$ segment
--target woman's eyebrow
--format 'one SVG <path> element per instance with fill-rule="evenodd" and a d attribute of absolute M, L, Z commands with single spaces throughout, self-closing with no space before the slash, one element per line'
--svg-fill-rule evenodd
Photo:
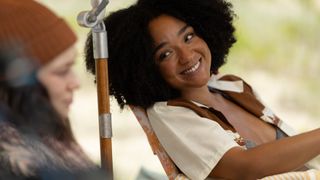
<path fill-rule="evenodd" d="M 163 47 L 164 45 L 165 47 L 166 42 L 162 42 L 164 43 L 161 43 L 157 46 L 154 48 L 153 53 L 153 54 L 157 53 L 157 51 Z"/>
<path fill-rule="evenodd" d="M 177 34 L 178 36 L 184 33 L 188 27 L 191 27 L 188 25 L 183 26 L 180 30 L 179 30 Z"/>

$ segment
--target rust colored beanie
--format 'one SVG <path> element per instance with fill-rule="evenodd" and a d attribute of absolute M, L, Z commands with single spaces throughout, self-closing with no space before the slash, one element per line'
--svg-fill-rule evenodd
<path fill-rule="evenodd" d="M 25 54 L 30 56 L 38 61 L 41 66 L 53 60 L 57 56 L 76 42 L 76 36 L 67 24 L 50 10 L 42 5 L 32 0 L 0 0 L 0 45 L 8 47 L 18 44 L 19 46 L 23 48 Z"/>

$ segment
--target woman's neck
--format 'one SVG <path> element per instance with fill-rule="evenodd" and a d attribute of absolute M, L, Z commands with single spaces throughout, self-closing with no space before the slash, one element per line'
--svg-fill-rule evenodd
<path fill-rule="evenodd" d="M 189 89 L 181 92 L 181 97 L 184 99 L 191 100 L 213 108 L 218 110 L 219 109 L 224 106 L 225 102 L 223 97 L 220 94 L 216 93 L 210 91 L 206 85 L 205 87 Z"/>
<path fill-rule="evenodd" d="M 207 86 L 205 86 L 198 88 L 194 88 L 184 89 L 181 93 L 181 97 L 184 99 L 195 101 L 200 103 L 205 104 L 207 101 L 208 97 L 210 97 L 211 92 L 209 90 Z"/>

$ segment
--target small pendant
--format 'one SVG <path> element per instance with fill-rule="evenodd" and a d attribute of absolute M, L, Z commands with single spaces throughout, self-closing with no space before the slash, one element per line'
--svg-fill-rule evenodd
<path fill-rule="evenodd" d="M 240 136 L 234 139 L 236 143 L 237 142 L 240 146 L 245 146 L 246 143 L 245 142 L 244 138 L 243 138 Z"/>

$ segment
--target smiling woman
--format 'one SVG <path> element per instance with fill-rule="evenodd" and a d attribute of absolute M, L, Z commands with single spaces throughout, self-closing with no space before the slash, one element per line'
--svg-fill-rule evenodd
<path fill-rule="evenodd" d="M 109 45 L 110 91 L 115 97 L 122 108 L 126 105 L 139 106 L 145 109 L 151 125 L 160 143 L 176 166 L 179 172 L 184 174 L 191 179 L 221 178 L 226 179 L 257 179 L 283 173 L 312 168 L 308 161 L 320 154 L 320 129 L 297 135 L 290 126 L 277 116 L 266 106 L 262 102 L 251 86 L 238 76 L 220 74 L 219 69 L 224 64 L 230 48 L 235 42 L 233 22 L 234 14 L 231 3 L 224 0 L 138 0 L 136 4 L 113 13 L 104 19 L 109 37 Z M 92 37 L 89 35 L 86 46 L 86 62 L 87 68 L 91 73 L 95 73 L 92 42 Z M 306 171 L 319 173 L 320 171 Z"/>

